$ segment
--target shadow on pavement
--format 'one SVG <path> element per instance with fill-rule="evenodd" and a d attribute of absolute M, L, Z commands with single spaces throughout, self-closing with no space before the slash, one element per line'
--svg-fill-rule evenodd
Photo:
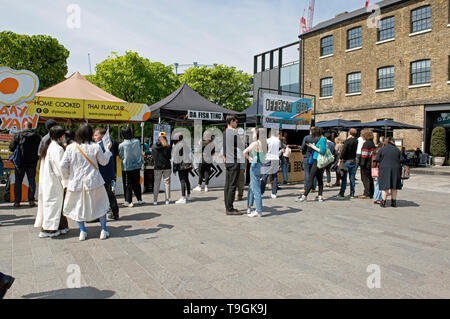
<path fill-rule="evenodd" d="M 198 202 L 213 201 L 219 199 L 219 197 L 198 197 L 192 196 L 194 194 L 191 194 L 192 201 L 192 202 L 196 203 L 194 202 Z"/>
<path fill-rule="evenodd" d="M 109 234 L 110 232 L 111 237 L 130 237 L 142 235 L 153 234 L 165 228 L 166 229 L 170 229 L 174 227 L 173 225 L 163 225 L 159 224 L 157 228 L 142 229 L 138 229 L 128 230 L 128 228 L 132 228 L 132 226 L 120 226 L 116 227 L 110 226 L 108 228 Z M 89 230 L 88 233 L 89 235 Z"/>
<path fill-rule="evenodd" d="M 161 216 L 161 214 L 153 213 L 139 213 L 137 214 L 121 215 L 119 221 L 125 221 L 129 220 L 134 221 L 138 221 L 147 220 Z"/>
<path fill-rule="evenodd" d="M 263 216 L 264 218 L 268 217 L 277 216 L 288 214 L 300 213 L 302 210 L 297 208 L 289 207 L 286 209 L 282 209 L 285 207 L 276 206 L 268 207 L 264 207 L 264 204 L 263 207 L 263 212 L 269 212 L 269 214 L 264 214 Z"/>
<path fill-rule="evenodd" d="M 4 223 L 3 226 L 23 226 L 32 225 L 34 224 L 35 216 L 33 215 L 25 215 L 21 216 L 13 215 L 0 215 L 0 222 Z"/>
<path fill-rule="evenodd" d="M 51 291 L 44 292 L 40 293 L 33 293 L 22 296 L 22 298 L 29 299 L 104 299 L 112 297 L 115 293 L 114 291 L 106 290 L 99 290 L 93 287 L 82 287 L 80 288 L 62 289 Z"/>
<path fill-rule="evenodd" d="M 397 200 L 397 206 L 400 207 L 420 207 L 420 205 L 414 202 L 405 200 Z M 387 205 L 389 204 L 390 206 L 390 200 L 389 202 L 388 200 Z"/>

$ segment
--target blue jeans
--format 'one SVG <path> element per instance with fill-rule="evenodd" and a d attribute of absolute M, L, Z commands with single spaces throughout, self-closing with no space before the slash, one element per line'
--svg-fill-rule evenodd
<path fill-rule="evenodd" d="M 284 162 L 283 164 L 282 162 L 281 169 L 282 167 L 283 181 L 285 183 L 289 182 L 288 181 L 289 162 Z"/>
<path fill-rule="evenodd" d="M 267 171 L 269 171 L 269 168 L 276 170 L 276 173 L 270 174 L 265 174 L 262 176 L 261 189 L 261 194 L 264 194 L 268 177 L 272 175 L 272 194 L 276 195 L 277 194 L 278 184 L 278 174 L 279 160 L 268 160 L 264 165 Z"/>
<path fill-rule="evenodd" d="M 356 168 L 357 170 L 356 163 L 353 161 L 344 161 L 344 166 L 345 164 L 346 169 L 343 174 L 341 187 L 339 195 L 343 197 L 345 194 L 346 189 L 347 185 L 347 176 L 349 173 L 350 185 L 350 196 L 354 196 L 355 194 L 355 182 Z"/>
<path fill-rule="evenodd" d="M 262 212 L 262 199 L 260 179 L 261 179 L 261 164 L 259 163 L 252 163 L 251 167 L 250 168 L 250 184 L 248 190 L 248 207 L 252 207 L 255 202 L 256 207 L 256 211 L 260 213 Z"/>
<path fill-rule="evenodd" d="M 375 201 L 380 200 L 382 200 L 382 193 L 379 189 L 379 179 L 377 178 L 376 177 L 375 186 L 373 198 Z"/>
<path fill-rule="evenodd" d="M 309 177 L 313 164 L 309 164 L 308 161 L 309 157 L 308 159 L 304 159 L 303 163 L 304 177 L 304 189 L 306 190 L 307 183 L 309 179 Z M 313 189 L 316 189 L 317 184 L 317 180 L 318 179 L 314 178 L 313 185 Z"/>

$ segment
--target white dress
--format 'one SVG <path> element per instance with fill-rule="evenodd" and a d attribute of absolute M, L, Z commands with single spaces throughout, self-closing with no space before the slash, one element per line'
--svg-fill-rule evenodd
<path fill-rule="evenodd" d="M 39 177 L 39 192 L 38 209 L 34 227 L 41 227 L 45 230 L 58 230 L 60 222 L 61 212 L 63 207 L 64 189 L 67 184 L 67 180 L 64 179 L 60 164 L 64 154 L 64 149 L 56 141 L 52 141 L 49 145 L 45 159 L 41 159 Z"/>
<path fill-rule="evenodd" d="M 68 184 L 66 197 L 64 201 L 64 215 L 77 222 L 92 221 L 105 215 L 110 207 L 109 200 L 104 185 L 104 181 L 98 169 L 99 164 L 103 166 L 107 165 L 112 154 L 109 150 L 103 152 L 98 144 L 92 142 L 89 144 L 86 143 L 82 144 L 73 143 L 68 146 L 61 162 L 61 167 L 63 170 L 64 174 L 70 175 Z M 78 150 L 77 146 L 81 148 L 85 155 L 89 158 L 90 162 L 86 159 L 82 153 Z"/>

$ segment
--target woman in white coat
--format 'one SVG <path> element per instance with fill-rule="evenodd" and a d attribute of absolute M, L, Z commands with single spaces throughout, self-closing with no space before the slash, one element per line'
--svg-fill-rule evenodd
<path fill-rule="evenodd" d="M 59 126 L 55 126 L 50 129 L 49 133 L 50 139 L 44 145 L 41 152 L 40 161 L 39 184 L 39 193 L 38 210 L 35 222 L 34 227 L 40 227 L 41 231 L 39 235 L 40 238 L 53 237 L 69 232 L 68 225 L 66 217 L 62 215 L 63 202 L 64 198 L 64 189 L 67 185 L 67 181 L 63 176 L 60 164 L 64 154 L 63 142 L 65 130 Z"/>
<path fill-rule="evenodd" d="M 66 151 L 61 162 L 61 167 L 66 174 L 70 175 L 64 205 L 64 215 L 77 222 L 80 229 L 79 241 L 86 240 L 87 234 L 84 222 L 99 219 L 101 224 L 101 229 L 100 239 L 105 239 L 110 237 L 106 227 L 106 215 L 110 207 L 109 200 L 104 185 L 104 181 L 98 169 L 99 164 L 103 166 L 107 165 L 112 154 L 110 151 L 111 147 L 111 143 L 108 144 L 104 153 L 98 144 L 93 142 L 93 131 L 90 125 L 86 124 L 81 124 L 77 131 L 75 138 L 75 142 L 67 146 Z"/>

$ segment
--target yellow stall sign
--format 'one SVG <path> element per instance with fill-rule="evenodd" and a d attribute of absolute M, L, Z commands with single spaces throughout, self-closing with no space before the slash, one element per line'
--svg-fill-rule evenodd
<path fill-rule="evenodd" d="M 84 101 L 76 99 L 57 98 L 47 97 L 36 97 L 31 101 L 27 102 L 28 108 L 27 115 L 32 115 L 36 113 L 45 118 L 61 118 L 80 119 L 84 119 Z"/>
<path fill-rule="evenodd" d="M 148 106 L 145 104 L 136 103 L 118 102 L 113 102 L 93 101 L 85 100 L 85 118 L 89 120 L 90 119 L 100 120 L 115 121 L 134 121 L 145 122 L 150 116 L 150 112 Z"/>

